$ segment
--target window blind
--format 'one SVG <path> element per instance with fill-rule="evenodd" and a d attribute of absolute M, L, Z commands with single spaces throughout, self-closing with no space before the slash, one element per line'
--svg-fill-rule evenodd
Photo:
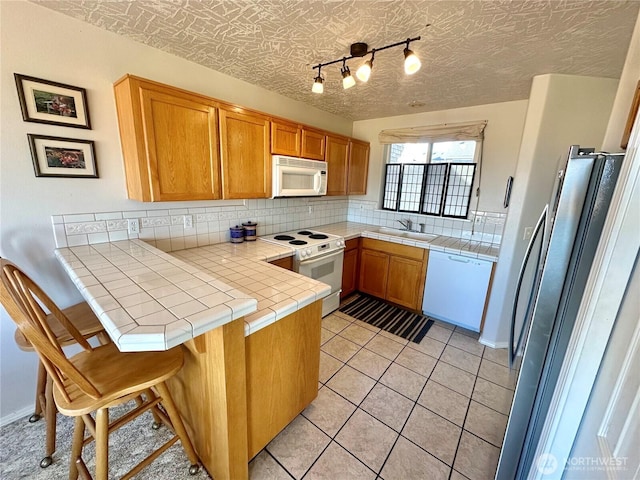
<path fill-rule="evenodd" d="M 481 121 L 473 122 L 452 123 L 436 125 L 383 130 L 379 134 L 379 142 L 382 144 L 407 143 L 429 143 L 460 140 L 472 140 L 481 141 L 484 137 L 484 130 L 488 122 L 485 120 Z"/>

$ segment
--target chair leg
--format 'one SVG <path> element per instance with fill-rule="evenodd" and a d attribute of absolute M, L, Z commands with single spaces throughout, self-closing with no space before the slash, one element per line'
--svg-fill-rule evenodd
<path fill-rule="evenodd" d="M 34 414 L 29 418 L 29 422 L 32 423 L 37 422 L 41 418 L 42 412 L 42 406 L 41 399 L 45 394 L 46 385 L 47 377 L 48 376 L 43 364 L 40 360 L 38 366 L 38 374 L 37 379 L 35 401 L 35 405 Z"/>
<path fill-rule="evenodd" d="M 159 430 L 162 425 L 162 421 L 158 413 L 158 407 L 154 406 L 151 410 L 154 420 L 152 427 L 155 430 Z M 145 390 L 145 395 L 147 396 L 147 400 L 152 401 L 157 398 L 153 391 L 149 388 L 150 389 Z"/>
<path fill-rule="evenodd" d="M 77 480 L 78 476 L 78 466 L 77 461 L 81 456 L 84 438 L 85 424 L 82 416 L 75 417 L 75 424 L 70 458 L 69 475 L 69 480 Z"/>
<path fill-rule="evenodd" d="M 96 444 L 96 480 L 108 480 L 108 446 L 109 424 L 109 413 L 107 408 L 102 408 L 97 410 L 96 415 L 96 436 L 95 440 Z"/>
<path fill-rule="evenodd" d="M 95 336 L 97 337 L 100 344 L 101 345 L 107 345 L 107 344 L 111 343 L 111 339 L 105 331 L 101 331 Z"/>
<path fill-rule="evenodd" d="M 41 460 L 40 465 L 43 469 L 52 464 L 52 456 L 56 449 L 56 432 L 57 410 L 53 397 L 53 382 L 50 376 L 47 375 L 46 379 L 45 396 L 45 410 L 46 432 L 46 438 L 45 457 Z"/>
<path fill-rule="evenodd" d="M 180 415 L 174 403 L 170 393 L 164 382 L 161 382 L 155 386 L 161 398 L 161 401 L 167 413 L 175 431 L 182 444 L 183 447 L 191 464 L 189 471 L 190 474 L 194 475 L 199 471 L 198 458 L 187 433 Z"/>

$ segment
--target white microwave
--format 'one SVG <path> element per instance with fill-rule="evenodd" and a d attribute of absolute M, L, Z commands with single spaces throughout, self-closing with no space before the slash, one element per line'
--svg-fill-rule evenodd
<path fill-rule="evenodd" d="M 326 195 L 327 187 L 327 164 L 326 162 L 279 155 L 273 155 L 272 160 L 273 175 L 272 198 L 281 197 L 319 196 Z"/>

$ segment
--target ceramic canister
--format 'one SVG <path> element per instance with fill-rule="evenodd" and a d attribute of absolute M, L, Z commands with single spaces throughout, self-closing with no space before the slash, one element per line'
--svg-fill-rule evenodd
<path fill-rule="evenodd" d="M 242 225 L 244 229 L 244 237 L 245 241 L 255 241 L 257 237 L 256 234 L 257 223 L 249 221 L 250 222 L 243 223 Z"/>
<path fill-rule="evenodd" d="M 235 227 L 230 227 L 230 242 L 233 243 L 242 243 L 244 240 L 244 228 L 240 226 L 236 225 Z"/>

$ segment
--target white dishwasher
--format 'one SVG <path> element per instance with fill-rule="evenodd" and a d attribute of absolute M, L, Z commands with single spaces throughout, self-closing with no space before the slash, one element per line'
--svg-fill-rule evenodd
<path fill-rule="evenodd" d="M 425 315 L 475 331 L 479 332 L 492 268 L 492 262 L 431 250 L 429 255 L 422 309 Z"/>

